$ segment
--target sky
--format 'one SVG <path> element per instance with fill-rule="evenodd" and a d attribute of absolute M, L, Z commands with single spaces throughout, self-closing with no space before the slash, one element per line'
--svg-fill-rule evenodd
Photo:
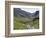
<path fill-rule="evenodd" d="M 39 10 L 39 8 L 20 8 L 20 9 L 28 12 L 33 13 Z"/>

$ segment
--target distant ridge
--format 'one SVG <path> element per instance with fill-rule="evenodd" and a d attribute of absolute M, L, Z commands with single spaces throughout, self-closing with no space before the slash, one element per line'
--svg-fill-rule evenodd
<path fill-rule="evenodd" d="M 34 13 L 30 13 L 20 9 L 21 8 L 14 8 L 14 16 L 18 17 L 29 18 L 30 17 L 34 19 L 35 18 L 39 18 L 39 11 L 37 11 Z"/>

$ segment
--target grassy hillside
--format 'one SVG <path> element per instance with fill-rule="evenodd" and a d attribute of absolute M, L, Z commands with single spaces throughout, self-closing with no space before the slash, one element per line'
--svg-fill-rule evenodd
<path fill-rule="evenodd" d="M 14 17 L 14 31 L 15 29 L 21 29 L 22 30 L 22 29 L 29 29 L 29 28 L 32 28 L 32 29 L 38 29 L 39 28 L 39 19 L 32 20 L 32 19 L 25 19 L 25 18 L 22 19 L 22 17 L 20 17 L 18 18 L 18 17 Z M 30 25 L 28 26 L 28 25 Z M 32 21 L 31 20 L 32 20 Z"/>

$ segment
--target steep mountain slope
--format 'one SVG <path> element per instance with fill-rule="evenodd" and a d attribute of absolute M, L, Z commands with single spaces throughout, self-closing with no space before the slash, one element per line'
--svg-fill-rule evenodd
<path fill-rule="evenodd" d="M 22 10 L 19 8 L 14 8 L 14 29 L 38 29 L 39 27 L 39 11 L 33 12 L 35 13 L 30 13 L 26 11 Z"/>
<path fill-rule="evenodd" d="M 32 14 L 20 9 L 21 8 L 14 8 L 14 15 L 17 16 L 23 17 L 27 17 L 31 15 L 32 15 Z"/>
<path fill-rule="evenodd" d="M 34 13 L 30 13 L 20 9 L 21 8 L 14 8 L 14 16 L 19 17 L 31 18 L 35 19 L 33 18 L 39 18 L 39 11 L 37 11 Z"/>

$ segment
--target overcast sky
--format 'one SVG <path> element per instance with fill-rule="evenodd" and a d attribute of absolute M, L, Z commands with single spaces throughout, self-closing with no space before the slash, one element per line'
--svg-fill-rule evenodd
<path fill-rule="evenodd" d="M 33 13 L 39 10 L 38 8 L 20 8 L 20 9 L 28 12 Z"/>

